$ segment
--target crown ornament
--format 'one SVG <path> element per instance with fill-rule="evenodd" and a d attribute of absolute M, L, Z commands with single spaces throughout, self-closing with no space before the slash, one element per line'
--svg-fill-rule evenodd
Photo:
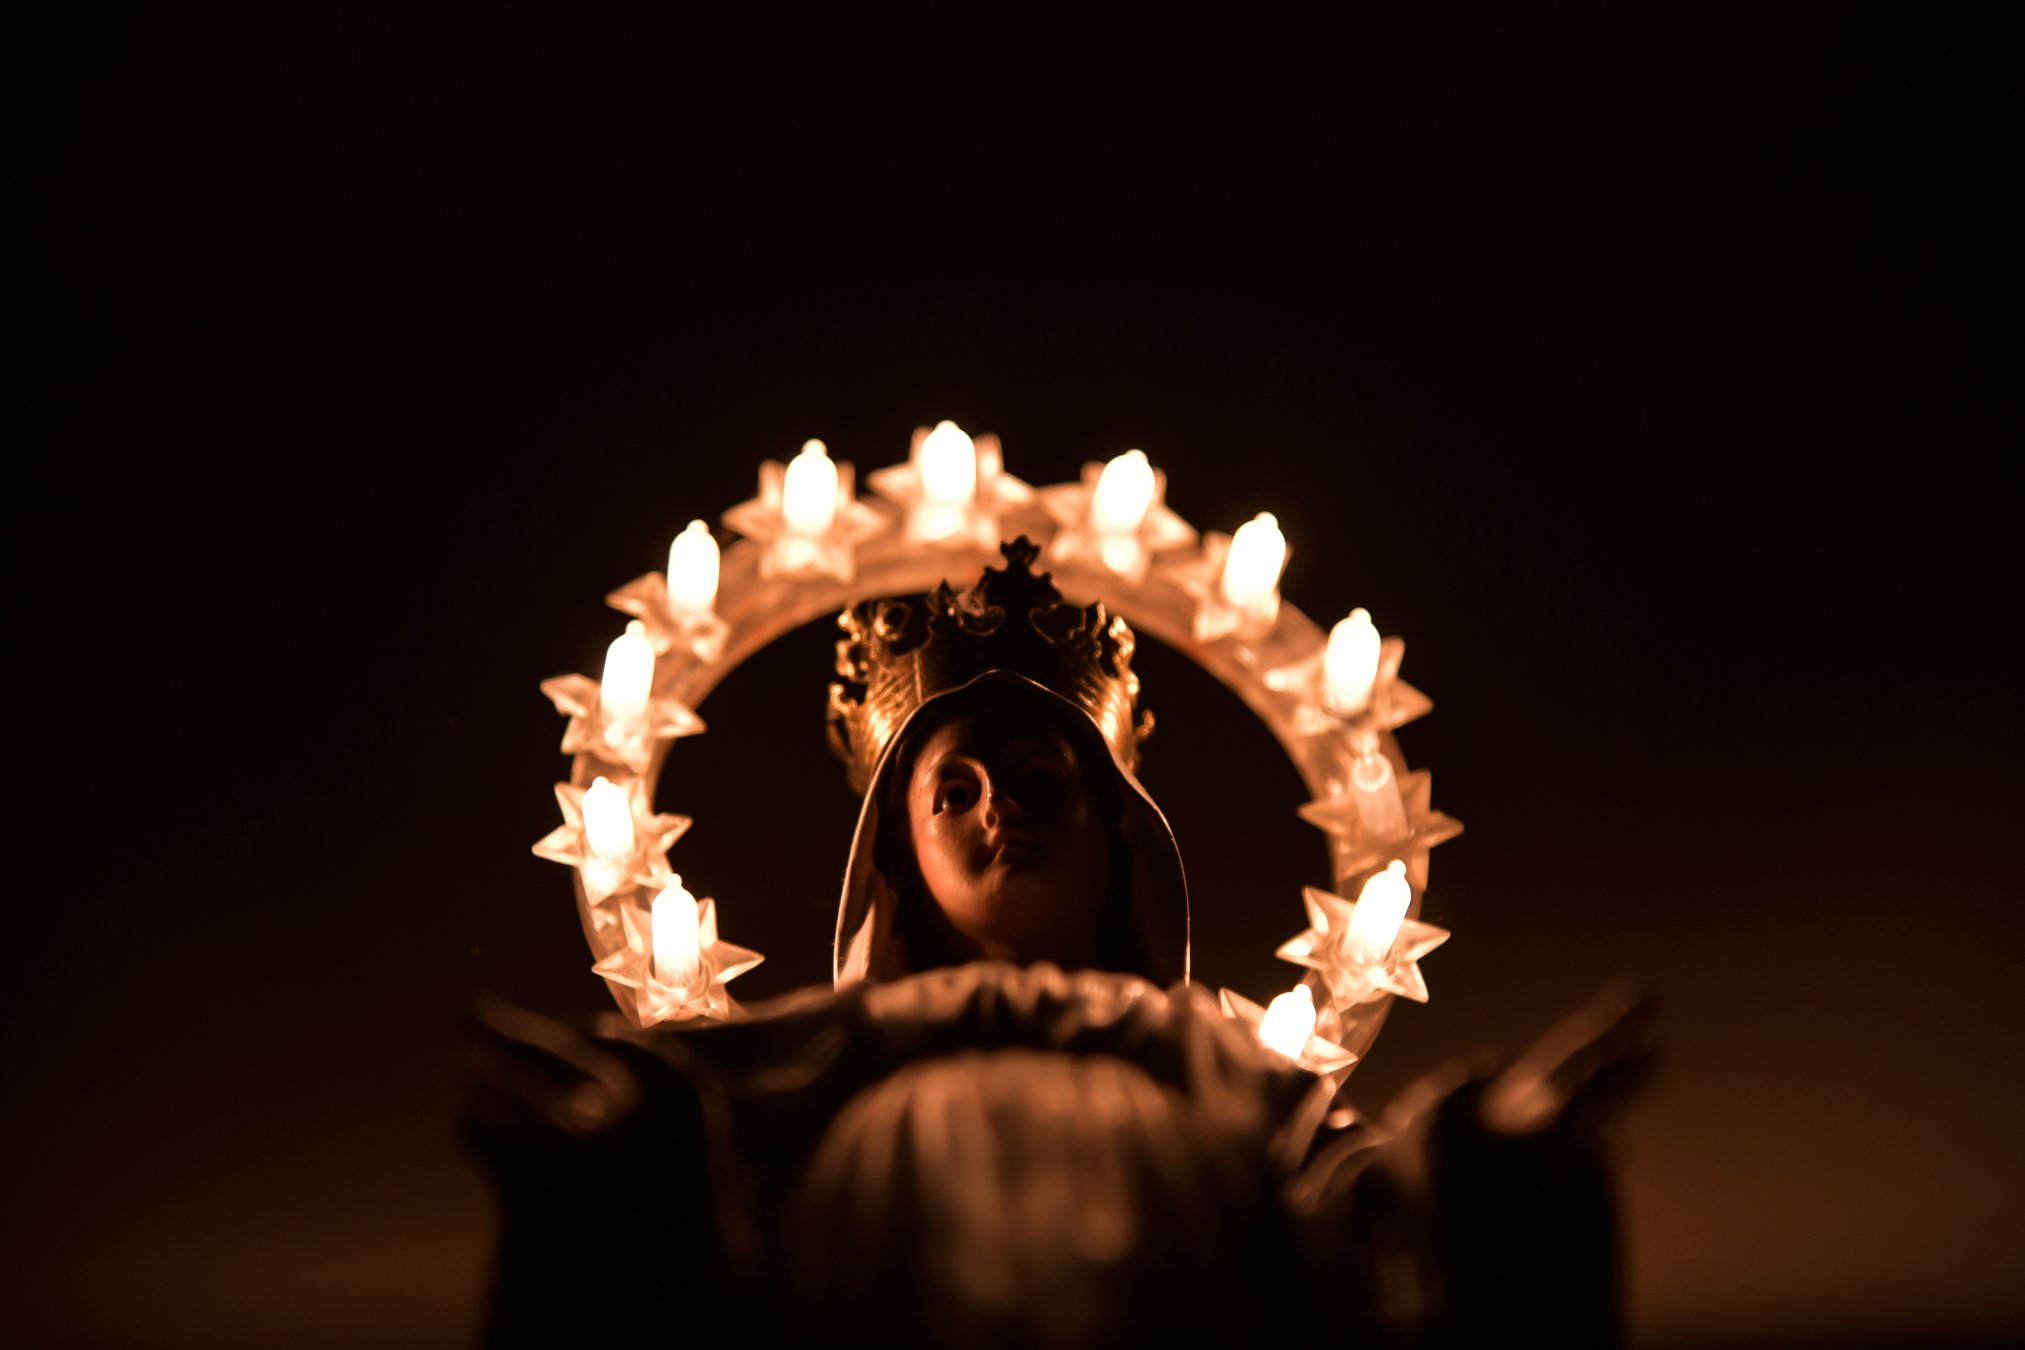
<path fill-rule="evenodd" d="M 993 669 L 1015 672 L 1058 694 L 1090 716 L 1121 766 L 1136 770 L 1140 742 L 1152 732 L 1151 712 L 1134 713 L 1140 682 L 1130 668 L 1136 637 L 1124 618 L 1109 614 L 1101 601 L 1081 606 L 1068 603 L 1047 574 L 1032 570 L 1040 548 L 1024 536 L 998 546 L 1007 564 L 1002 568 L 986 567 L 976 584 L 956 590 L 946 580 L 925 596 L 859 602 L 840 613 L 835 680 L 829 688 L 829 739 L 832 750 L 845 762 L 851 789 L 863 793 L 894 736 L 918 706 Z"/>

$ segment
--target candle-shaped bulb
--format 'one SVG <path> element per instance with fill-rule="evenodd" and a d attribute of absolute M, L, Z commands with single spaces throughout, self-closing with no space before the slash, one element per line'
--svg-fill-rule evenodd
<path fill-rule="evenodd" d="M 978 456 L 973 439 L 952 421 L 945 420 L 938 423 L 923 440 L 919 448 L 917 465 L 924 499 L 930 504 L 947 507 L 968 506 L 975 496 L 978 476 Z"/>
<path fill-rule="evenodd" d="M 683 885 L 679 875 L 671 877 L 669 884 L 656 895 L 651 905 L 651 935 L 654 976 L 661 984 L 680 990 L 692 989 L 700 972 L 701 958 L 699 929 L 700 915 L 697 900 Z"/>
<path fill-rule="evenodd" d="M 1392 860 L 1383 871 L 1366 880 L 1353 911 L 1345 940 L 1347 953 L 1353 961 L 1367 965 L 1382 963 L 1390 954 L 1411 901 L 1411 888 L 1405 876 L 1404 862 Z"/>
<path fill-rule="evenodd" d="M 1312 1034 L 1317 1018 L 1317 1012 L 1311 992 L 1306 984 L 1300 984 L 1274 998 L 1262 1018 L 1258 1031 L 1259 1038 L 1268 1048 L 1289 1059 L 1298 1059 Z"/>
<path fill-rule="evenodd" d="M 1101 472 L 1092 496 L 1090 508 L 1091 525 L 1099 534 L 1116 535 L 1132 534 L 1139 530 L 1151 506 L 1156 486 L 1153 472 L 1144 451 L 1132 449 L 1108 461 Z"/>
<path fill-rule="evenodd" d="M 590 854 L 597 860 L 615 864 L 627 862 L 635 851 L 635 832 L 630 800 L 625 789 L 599 775 L 584 794 L 582 809 L 584 838 Z"/>
<path fill-rule="evenodd" d="M 1341 715 L 1361 713 L 1369 706 L 1378 672 L 1381 640 L 1367 610 L 1359 606 L 1331 629 L 1325 650 L 1323 664 L 1323 701 L 1328 710 Z"/>
<path fill-rule="evenodd" d="M 839 481 L 836 464 L 828 458 L 826 445 L 820 439 L 809 439 L 787 467 L 783 486 L 782 512 L 785 525 L 790 532 L 809 537 L 822 536 L 830 530 L 836 514 Z"/>
<path fill-rule="evenodd" d="M 640 620 L 631 620 L 625 632 L 608 646 L 600 687 L 600 703 L 608 734 L 622 737 L 636 733 L 643 719 L 650 700 L 655 658 L 653 647 Z"/>
<path fill-rule="evenodd" d="M 1375 736 L 1360 744 L 1350 770 L 1351 793 L 1366 839 L 1391 840 L 1407 835 L 1409 831 L 1403 800 L 1391 762 L 1378 748 Z"/>
<path fill-rule="evenodd" d="M 1286 555 L 1286 543 L 1273 514 L 1262 512 L 1238 528 L 1230 543 L 1221 581 L 1223 599 L 1234 608 L 1256 614 L 1265 610 L 1274 597 Z"/>
<path fill-rule="evenodd" d="M 721 562 L 720 548 L 703 520 L 692 520 L 671 544 L 666 578 L 669 609 L 676 619 L 706 617 L 713 608 L 719 585 Z"/>

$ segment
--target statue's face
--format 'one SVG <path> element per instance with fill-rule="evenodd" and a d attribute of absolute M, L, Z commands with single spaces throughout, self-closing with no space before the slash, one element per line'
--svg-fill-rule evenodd
<path fill-rule="evenodd" d="M 1104 911 L 1114 884 L 1112 844 L 1115 823 L 1105 818 L 1088 776 L 1106 766 L 1090 765 L 1069 737 L 1021 708 L 962 714 L 936 729 L 917 754 L 907 788 L 909 823 L 920 876 L 957 944 L 971 955 L 1022 962 L 1049 960 L 1072 970 L 1097 961 Z"/>

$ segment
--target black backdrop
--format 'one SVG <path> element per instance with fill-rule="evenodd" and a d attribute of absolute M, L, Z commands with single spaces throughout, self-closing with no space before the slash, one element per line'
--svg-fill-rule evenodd
<path fill-rule="evenodd" d="M 1095 29 L 1087 15 L 889 30 L 773 18 L 753 26 L 346 12 L 82 19 L 31 41 L 27 216 L 54 226 L 28 257 L 28 405 L 55 414 L 15 441 L 10 515 L 19 725 L 12 946 L 6 1325 L 32 1343 L 457 1344 L 470 1335 L 482 1284 L 487 1201 L 454 1152 L 451 1063 L 460 1008 L 480 988 L 562 1015 L 600 1007 L 561 870 L 526 851 L 553 824 L 560 727 L 535 682 L 595 665 L 618 621 L 599 596 L 662 559 L 671 531 L 751 494 L 757 464 L 818 434 L 863 470 L 900 458 L 914 425 L 944 417 L 1003 435 L 1011 470 L 1044 483 L 1135 445 L 1170 472 L 1170 503 L 1205 529 L 1273 509 L 1294 543 L 1286 593 L 1321 620 L 1361 603 L 1409 641 L 1407 672 L 1439 705 L 1402 740 L 1469 833 L 1436 853 L 1428 915 L 1457 934 L 1427 965 L 1434 1002 L 1398 1010 L 1357 1082 L 1372 1105 L 1450 1054 L 1519 1045 L 1614 972 L 1643 975 L 1665 999 L 1666 1071 L 1626 1122 L 1624 1180 L 1640 1344 L 1963 1342 L 2025 1327 L 2013 1271 L 2025 1224 L 2013 1139 L 2021 1026 L 2011 912 L 2013 507 L 1990 473 L 2016 443 L 1991 420 L 2010 281 L 1997 214 L 2003 43 L 1980 18 L 1867 27 L 1848 16 L 1450 19 L 1417 32 Z M 817 624 L 755 659 L 703 707 L 712 733 L 679 749 L 661 803 L 699 818 L 675 865 L 725 905 L 726 934 L 772 954 L 740 992 L 775 993 L 819 977 L 852 805 L 817 733 L 829 635 Z M 1286 981 L 1269 954 L 1326 868 L 1291 771 L 1232 697 L 1158 650 L 1142 662 L 1162 727 L 1145 774 L 1181 833 L 1197 899 L 1198 975 L 1261 997 Z"/>

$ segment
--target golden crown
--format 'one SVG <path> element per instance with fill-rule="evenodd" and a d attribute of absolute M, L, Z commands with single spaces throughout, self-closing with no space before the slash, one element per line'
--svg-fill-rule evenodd
<path fill-rule="evenodd" d="M 1150 711 L 1134 716 L 1139 681 L 1129 668 L 1136 638 L 1122 617 L 1108 615 L 1102 603 L 1078 606 L 1067 603 L 1048 575 L 1031 570 L 1040 548 L 1023 536 L 999 546 L 1007 566 L 985 569 L 975 585 L 956 591 L 946 580 L 926 596 L 861 602 L 841 612 L 837 623 L 846 635 L 837 642 L 837 680 L 829 688 L 829 739 L 832 750 L 844 760 L 852 789 L 864 792 L 891 738 L 919 705 L 990 670 L 1012 671 L 1045 686 L 1088 714 L 1122 766 L 1136 769 L 1139 743 L 1153 729 Z"/>

